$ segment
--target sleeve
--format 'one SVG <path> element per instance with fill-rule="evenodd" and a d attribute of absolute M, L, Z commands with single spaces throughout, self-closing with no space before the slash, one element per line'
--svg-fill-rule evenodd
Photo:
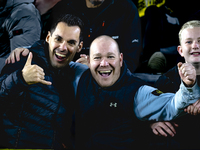
<path fill-rule="evenodd" d="M 6 25 L 8 31 L 10 42 L 10 49 L 11 51 L 18 47 L 29 46 L 31 45 L 40 39 L 41 29 L 41 20 L 39 12 L 32 3 L 28 4 L 23 4 L 15 8 L 14 9 L 12 14 L 11 15 L 11 16 L 7 22 Z"/>
<path fill-rule="evenodd" d="M 78 63 L 71 61 L 69 64 L 69 65 L 71 69 L 71 73 L 72 77 L 71 75 L 71 81 L 74 83 L 72 83 L 74 88 L 75 94 L 76 95 L 77 88 L 79 80 L 83 73 L 84 72 L 88 69 L 88 66 L 80 63 Z"/>
<path fill-rule="evenodd" d="M 21 64 L 18 62 L 17 62 L 14 64 L 5 65 L 0 76 L 0 100 L 3 101 L 6 99 L 11 98 L 18 95 L 28 86 L 25 81 L 22 75 L 22 71 L 23 65 L 19 65 Z"/>
<path fill-rule="evenodd" d="M 195 102 L 200 98 L 200 89 L 197 85 L 197 83 L 191 88 L 186 88 L 183 83 L 181 83 L 180 88 L 176 93 L 177 94 L 169 93 L 163 93 L 157 89 L 146 85 L 139 88 L 134 98 L 134 111 L 138 119 L 145 121 L 147 120 L 162 121 L 168 121 L 174 119 L 179 116 L 185 114 L 187 114 L 182 110 L 187 106 Z"/>

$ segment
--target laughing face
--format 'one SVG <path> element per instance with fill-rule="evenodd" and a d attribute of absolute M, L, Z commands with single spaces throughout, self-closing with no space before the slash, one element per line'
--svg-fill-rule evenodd
<path fill-rule="evenodd" d="M 118 79 L 119 78 L 122 65 L 123 61 L 123 57 L 122 53 L 120 54 L 118 46 L 116 42 L 111 38 L 107 36 L 101 36 L 93 41 L 90 48 L 90 54 L 88 63 L 91 71 L 92 75 L 98 84 L 102 87 L 108 87 L 113 85 Z"/>
<path fill-rule="evenodd" d="M 75 54 L 81 50 L 83 43 L 79 43 L 80 29 L 78 26 L 69 26 L 65 23 L 63 22 L 59 22 L 54 32 L 52 33 L 49 32 L 46 38 L 46 42 L 49 43 L 49 50 L 50 62 L 52 66 L 53 67 L 59 69 L 64 67 L 69 64 L 69 62 L 73 60 Z"/>
<path fill-rule="evenodd" d="M 200 62 L 200 27 L 194 27 L 192 28 L 188 28 L 183 30 L 182 33 L 181 38 L 182 40 L 181 39 L 181 44 L 182 45 L 178 46 L 178 51 L 181 56 L 185 58 L 185 61 L 189 63 L 196 64 Z"/>

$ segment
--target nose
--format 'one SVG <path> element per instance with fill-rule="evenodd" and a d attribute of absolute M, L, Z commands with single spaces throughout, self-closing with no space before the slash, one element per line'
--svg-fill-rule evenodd
<path fill-rule="evenodd" d="M 193 45 L 193 49 L 199 49 L 199 43 L 198 42 L 194 42 Z"/>
<path fill-rule="evenodd" d="M 100 63 L 100 66 L 103 67 L 108 66 L 110 64 L 104 59 L 102 59 Z"/>
<path fill-rule="evenodd" d="M 60 49 L 63 50 L 67 50 L 67 46 L 65 41 L 63 41 L 60 45 Z"/>

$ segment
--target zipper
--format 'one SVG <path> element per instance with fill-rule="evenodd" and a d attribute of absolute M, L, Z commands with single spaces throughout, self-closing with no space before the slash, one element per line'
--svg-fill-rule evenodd
<path fill-rule="evenodd" d="M 18 128 L 17 137 L 15 144 L 15 148 L 17 148 L 19 141 L 19 139 L 21 134 L 21 130 L 22 129 Z"/>

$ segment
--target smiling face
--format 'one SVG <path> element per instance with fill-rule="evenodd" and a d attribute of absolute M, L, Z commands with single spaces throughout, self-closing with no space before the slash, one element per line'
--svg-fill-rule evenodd
<path fill-rule="evenodd" d="M 88 64 L 93 77 L 96 81 L 101 87 L 108 87 L 113 85 L 118 79 L 119 78 L 122 65 L 123 61 L 123 55 L 119 53 L 119 49 L 117 43 L 111 38 L 107 36 L 101 36 L 93 41 L 90 48 L 90 54 Z"/>
<path fill-rule="evenodd" d="M 182 31 L 181 40 L 181 44 L 182 45 L 178 46 L 178 51 L 181 56 L 185 58 L 185 62 L 191 63 L 193 64 L 200 63 L 200 27 L 192 27 L 194 28 L 189 28 L 185 29 Z"/>
<path fill-rule="evenodd" d="M 49 52 L 50 62 L 52 66 L 52 67 L 57 68 L 57 69 L 62 68 L 69 64 L 69 62 L 73 60 L 75 54 L 81 50 L 83 43 L 79 43 L 80 29 L 78 26 L 69 26 L 65 23 L 63 22 L 59 22 L 61 23 L 58 23 L 53 33 L 51 33 L 49 32 L 46 38 L 46 42 L 49 43 Z"/>

